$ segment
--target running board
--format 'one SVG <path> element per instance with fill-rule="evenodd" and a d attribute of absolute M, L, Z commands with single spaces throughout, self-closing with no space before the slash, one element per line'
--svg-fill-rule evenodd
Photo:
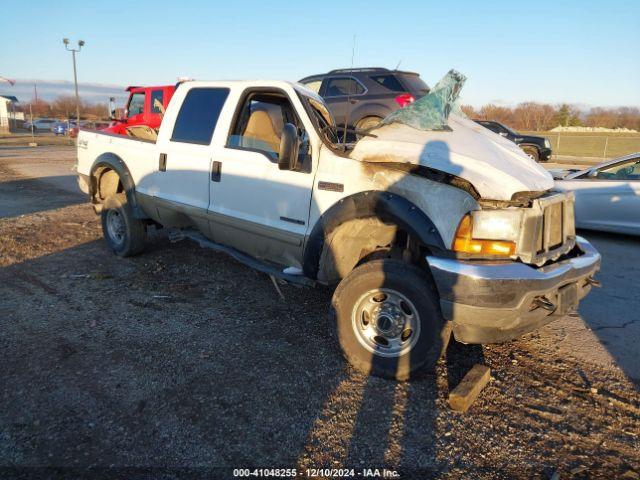
<path fill-rule="evenodd" d="M 208 248 L 228 254 L 236 260 L 243 264 L 261 272 L 289 283 L 306 286 L 316 286 L 316 281 L 302 275 L 294 275 L 283 273 L 283 271 L 274 266 L 270 265 L 230 247 L 211 241 L 199 232 L 188 230 L 179 230 L 184 238 L 188 238 L 196 242 L 203 248 Z"/>

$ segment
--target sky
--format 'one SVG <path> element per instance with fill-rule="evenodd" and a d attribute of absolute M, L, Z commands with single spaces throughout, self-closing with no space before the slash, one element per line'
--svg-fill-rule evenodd
<path fill-rule="evenodd" d="M 78 73 L 80 84 L 111 85 L 115 91 L 127 85 L 175 83 L 179 76 L 207 80 L 230 79 L 294 79 L 336 68 L 350 67 L 355 36 L 354 66 L 378 66 L 416 71 L 431 86 L 452 67 L 469 77 L 461 97 L 463 103 L 479 106 L 488 103 L 513 105 L 523 101 L 564 102 L 586 106 L 640 106 L 640 0 L 577 1 L 444 1 L 352 1 L 338 0 L 285 2 L 240 0 L 219 2 L 190 0 L 118 2 L 28 0 L 11 3 L 0 30 L 0 76 L 18 79 L 14 91 L 23 91 L 30 81 L 73 81 L 71 54 L 64 49 L 62 37 L 87 42 L 78 56 Z M 3 82 L 0 93 L 12 94 L 12 87 Z M 65 91 L 73 92 L 68 83 Z"/>

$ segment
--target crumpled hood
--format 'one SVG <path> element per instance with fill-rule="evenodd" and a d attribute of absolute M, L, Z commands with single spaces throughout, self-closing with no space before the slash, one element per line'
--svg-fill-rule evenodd
<path fill-rule="evenodd" d="M 350 154 L 351 158 L 365 162 L 390 163 L 406 163 L 424 166 L 463 178 L 473 185 L 482 198 L 509 201 L 516 192 L 544 192 L 554 187 L 553 177 L 541 166 L 529 157 L 515 144 L 468 119 L 452 113 L 447 120 L 451 131 L 433 131 L 419 130 L 400 123 L 393 123 L 382 126 L 371 131 L 377 138 L 367 136 L 357 142 Z"/>

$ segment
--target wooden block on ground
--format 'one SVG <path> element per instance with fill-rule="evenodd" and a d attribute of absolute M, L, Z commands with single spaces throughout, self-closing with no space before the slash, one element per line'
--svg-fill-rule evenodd
<path fill-rule="evenodd" d="M 490 369 L 485 365 L 475 364 L 465 376 L 456 388 L 450 392 L 448 403 L 453 410 L 465 413 L 475 400 L 481 391 L 490 380 Z"/>

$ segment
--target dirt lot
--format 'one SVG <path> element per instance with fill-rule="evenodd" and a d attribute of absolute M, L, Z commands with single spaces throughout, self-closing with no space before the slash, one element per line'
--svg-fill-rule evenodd
<path fill-rule="evenodd" d="M 352 371 L 341 358 L 328 309 L 331 291 L 283 287 L 286 301 L 280 301 L 268 278 L 218 253 L 204 250 L 185 240 L 174 245 L 156 233 L 144 255 L 120 260 L 105 249 L 97 216 L 74 187 L 72 148 L 53 147 L 32 149 L 0 149 L 0 349 L 0 477 L 66 475 L 70 478 L 232 478 L 232 468 L 264 467 L 314 467 L 395 468 L 406 478 L 551 478 L 557 471 L 561 478 L 637 478 L 640 473 L 640 300 L 637 294 L 639 240 L 598 234 L 587 235 L 603 253 L 602 289 L 592 293 L 580 312 L 514 342 L 486 347 L 452 344 L 435 377 L 428 374 L 406 384 L 364 377 Z M 475 362 L 489 365 L 494 379 L 466 414 L 453 413 L 445 404 L 448 393 Z"/>

